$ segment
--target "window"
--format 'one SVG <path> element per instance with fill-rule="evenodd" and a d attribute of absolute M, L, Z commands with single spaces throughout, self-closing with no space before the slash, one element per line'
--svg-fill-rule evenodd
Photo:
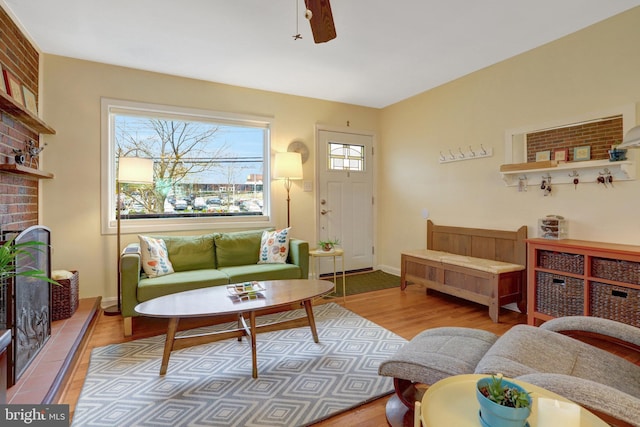
<path fill-rule="evenodd" d="M 329 143 L 329 160 L 328 164 L 330 170 L 364 171 L 364 153 L 365 147 L 360 145 L 344 144 L 331 142 L 333 143 Z"/>
<path fill-rule="evenodd" d="M 269 222 L 269 164 L 271 119 L 262 117 L 246 116 L 104 99 L 102 103 L 103 221 L 103 233 L 115 232 L 118 194 L 120 198 L 121 228 L 133 232 L 208 228 L 213 225 L 217 227 L 263 226 Z M 153 160 L 153 184 L 141 184 L 122 182 L 116 185 L 118 162 L 120 157 L 141 157 Z"/>

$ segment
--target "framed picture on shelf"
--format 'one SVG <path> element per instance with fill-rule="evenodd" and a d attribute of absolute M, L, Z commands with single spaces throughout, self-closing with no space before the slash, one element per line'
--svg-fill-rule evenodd
<path fill-rule="evenodd" d="M 29 90 L 26 86 L 22 87 L 25 106 L 29 112 L 36 116 L 38 115 L 37 108 L 37 104 L 35 94 Z"/>
<path fill-rule="evenodd" d="M 544 151 L 536 152 L 536 161 L 546 161 L 550 160 L 551 152 L 550 150 L 546 150 Z"/>
<path fill-rule="evenodd" d="M 24 107 L 24 102 L 22 90 L 20 82 L 17 79 L 9 70 L 3 69 L 3 74 L 7 89 L 7 93 L 19 104 Z"/>
<path fill-rule="evenodd" d="M 553 152 L 553 160 L 560 162 L 560 161 L 567 162 L 569 157 L 569 150 L 568 148 L 565 148 L 561 149 L 555 149 Z"/>
<path fill-rule="evenodd" d="M 0 91 L 1 91 L 6 94 L 8 94 L 7 89 L 6 83 L 3 75 L 0 79 Z M 0 72 L 1 74 L 1 70 Z"/>
<path fill-rule="evenodd" d="M 575 147 L 573 153 L 573 160 L 576 161 L 585 161 L 590 160 L 591 156 L 590 150 L 590 146 L 582 146 L 578 147 Z"/>

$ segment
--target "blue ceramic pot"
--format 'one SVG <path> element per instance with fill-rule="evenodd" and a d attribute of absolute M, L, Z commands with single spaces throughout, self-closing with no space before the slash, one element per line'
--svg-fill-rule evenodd
<path fill-rule="evenodd" d="M 609 160 L 613 162 L 616 161 L 622 161 L 626 160 L 626 156 L 627 150 L 625 149 L 611 149 L 613 150 L 608 150 L 609 156 Z"/>
<path fill-rule="evenodd" d="M 478 380 L 476 388 L 476 393 L 477 399 L 480 404 L 480 415 L 482 424 L 491 427 L 524 427 L 527 423 L 527 419 L 531 412 L 531 398 L 529 395 L 529 406 L 525 408 L 514 408 L 500 405 L 492 401 L 486 397 L 480 392 L 480 388 L 492 382 L 492 377 L 488 377 Z M 520 386 L 510 381 L 503 378 L 502 383 L 503 386 L 515 388 L 522 391 L 526 391 Z"/>

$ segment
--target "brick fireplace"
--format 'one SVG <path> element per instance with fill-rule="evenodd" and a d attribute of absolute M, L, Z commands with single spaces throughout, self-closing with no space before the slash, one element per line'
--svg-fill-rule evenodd
<path fill-rule="evenodd" d="M 38 192 L 39 180 L 23 175 L 0 172 L 0 230 L 23 230 L 38 223 Z M 34 94 L 38 94 L 39 53 L 14 23 L 9 15 L 0 6 L 0 63 L 3 67 L 11 71 L 23 85 L 31 90 Z M 5 111 L 0 111 L 0 163 L 12 163 L 14 156 L 13 149 L 24 149 L 28 140 L 39 141 L 39 134 Z"/>
<path fill-rule="evenodd" d="M 13 385 L 47 341 L 51 333 L 50 303 L 51 295 L 49 284 L 41 280 L 34 280 L 24 276 L 0 284 L 0 333 L 6 329 L 12 330 L 12 339 L 8 349 L 7 386 Z M 39 210 L 38 190 L 40 181 L 37 173 L 17 173 L 9 169 L 0 169 L 0 240 L 18 235 L 22 241 L 34 240 L 50 243 L 49 229 L 38 226 Z M 22 85 L 37 96 L 39 79 L 39 53 L 2 7 L 0 7 L 0 66 L 13 74 Z M 26 150 L 28 143 L 35 142 L 39 147 L 41 127 L 35 126 L 42 121 L 11 100 L 7 93 L 2 93 L 0 107 L 0 166 L 15 165 L 15 150 Z M 50 274 L 50 250 L 48 246 L 44 251 L 33 251 L 33 259 L 18 261 L 27 263 Z M 18 270 L 26 266 L 16 265 Z"/>

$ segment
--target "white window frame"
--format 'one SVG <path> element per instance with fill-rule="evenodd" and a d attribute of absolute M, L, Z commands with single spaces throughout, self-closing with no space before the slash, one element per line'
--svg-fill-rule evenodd
<path fill-rule="evenodd" d="M 271 196 L 270 185 L 271 167 L 270 142 L 274 121 L 272 117 L 239 114 L 138 102 L 107 98 L 101 98 L 101 224 L 102 234 L 117 234 L 117 225 L 115 215 L 115 181 L 116 166 L 115 161 L 115 125 L 112 119 L 115 114 L 150 114 L 178 119 L 195 120 L 206 119 L 224 123 L 263 128 L 267 130 L 263 150 L 264 165 L 263 176 L 263 215 L 237 216 L 217 216 L 133 219 L 121 218 L 121 234 L 134 233 L 213 229 L 231 229 L 265 227 L 274 227 L 271 214 Z"/>

